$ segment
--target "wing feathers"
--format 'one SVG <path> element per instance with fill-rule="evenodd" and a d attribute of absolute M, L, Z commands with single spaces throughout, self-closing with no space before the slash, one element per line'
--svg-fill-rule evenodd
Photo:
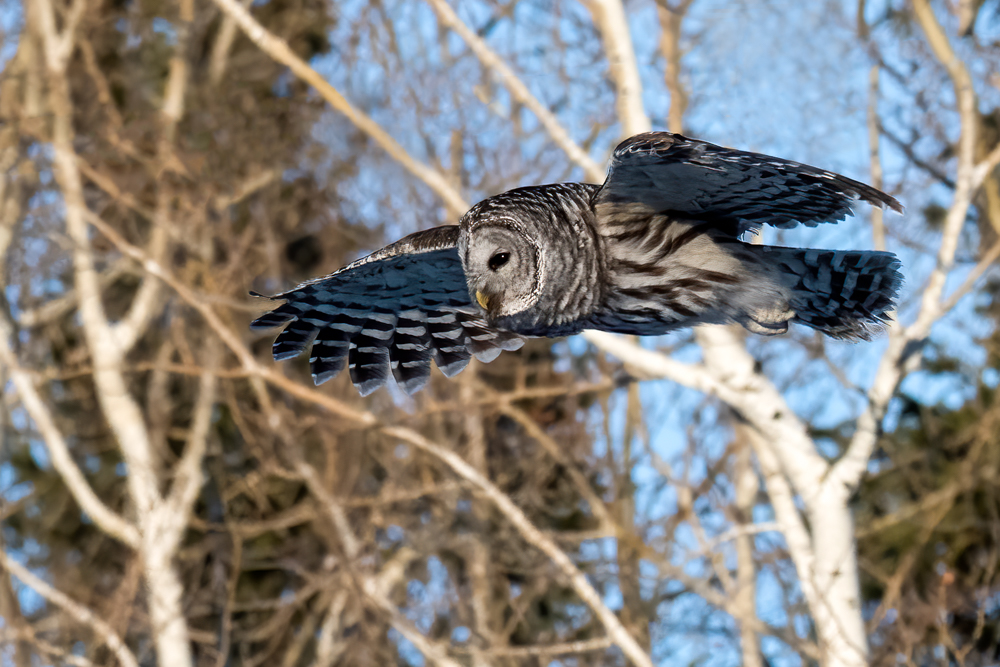
<path fill-rule="evenodd" d="M 518 349 L 523 341 L 515 334 L 490 328 L 479 314 L 480 310 L 470 300 L 456 245 L 459 229 L 451 225 L 412 235 L 321 279 L 315 279 L 269 299 L 286 299 L 286 303 L 254 320 L 250 328 L 257 330 L 286 325 L 273 344 L 272 354 L 277 361 L 294 358 L 311 345 L 310 364 L 314 383 L 320 385 L 348 368 L 353 383 L 363 396 L 384 385 L 391 374 L 403 390 L 410 395 L 424 386 L 429 379 L 431 358 L 449 378 L 464 369 L 473 355 L 485 361 L 494 359 L 502 349 Z"/>
<path fill-rule="evenodd" d="M 250 325 L 251 330 L 265 330 L 280 326 L 296 318 L 299 311 L 287 304 L 283 304 L 274 310 L 263 315 L 254 320 Z M 253 293 L 256 296 L 261 296 Z"/>
<path fill-rule="evenodd" d="M 430 333 L 426 325 L 426 313 L 419 310 L 410 310 L 400 314 L 393 343 L 390 349 L 390 365 L 395 380 L 402 390 L 410 395 L 420 390 L 430 378 L 430 365 L 432 354 L 432 345 Z"/>
<path fill-rule="evenodd" d="M 348 366 L 352 382 L 362 396 L 367 396 L 386 383 L 389 376 L 389 349 L 377 339 L 372 339 L 360 334 L 351 342 L 348 357 Z"/>
<path fill-rule="evenodd" d="M 842 220 L 853 213 L 853 203 L 860 200 L 876 206 L 902 212 L 902 207 L 896 199 L 876 189 L 838 174 L 802 164 L 761 154 L 736 150 L 666 132 L 652 132 L 634 136 L 618 146 L 614 153 L 608 179 L 592 200 L 602 224 L 625 224 L 631 219 L 655 213 L 672 212 L 694 220 L 703 220 L 729 226 L 735 235 L 765 224 L 785 228 L 801 224 L 809 226 Z"/>
<path fill-rule="evenodd" d="M 310 363 L 314 384 L 318 386 L 331 379 L 341 372 L 346 365 L 348 352 L 350 344 L 350 333 L 330 326 L 320 330 L 313 344 Z"/>

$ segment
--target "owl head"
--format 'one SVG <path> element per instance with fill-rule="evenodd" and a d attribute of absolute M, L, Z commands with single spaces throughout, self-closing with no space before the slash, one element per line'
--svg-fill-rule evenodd
<path fill-rule="evenodd" d="M 484 310 L 488 321 L 494 322 L 512 317 L 529 310 L 538 302 L 543 281 L 544 268 L 538 241 L 527 234 L 519 222 L 499 216 L 491 216 L 468 225 L 459 243 L 470 294 Z"/>
<path fill-rule="evenodd" d="M 480 201 L 461 220 L 458 248 L 471 298 L 483 308 L 485 318 L 493 327 L 527 336 L 548 336 L 569 335 L 582 329 L 584 318 L 600 303 L 602 292 L 597 282 L 599 260 L 593 230 L 584 218 L 591 215 L 589 201 L 592 185 L 557 185 L 520 188 Z"/>

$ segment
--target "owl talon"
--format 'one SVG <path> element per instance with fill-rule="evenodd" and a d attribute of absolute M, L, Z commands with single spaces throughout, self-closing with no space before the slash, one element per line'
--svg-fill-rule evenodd
<path fill-rule="evenodd" d="M 778 335 L 787 333 L 788 327 L 787 321 L 778 323 L 764 323 L 748 318 L 740 323 L 749 331 L 756 334 L 768 336 Z"/>
<path fill-rule="evenodd" d="M 756 334 L 769 336 L 787 333 L 789 321 L 795 317 L 795 311 L 787 308 L 776 308 L 757 310 L 752 314 L 745 317 L 740 323 L 748 330 Z"/>

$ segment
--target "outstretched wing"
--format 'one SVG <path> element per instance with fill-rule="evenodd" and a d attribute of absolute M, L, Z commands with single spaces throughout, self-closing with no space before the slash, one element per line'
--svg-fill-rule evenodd
<path fill-rule="evenodd" d="M 902 213 L 902 207 L 896 199 L 874 188 L 831 172 L 806 165 L 761 154 L 736 150 L 666 132 L 651 132 L 630 137 L 616 148 L 607 180 L 593 200 L 600 223 L 613 225 L 659 212 L 675 213 L 688 219 L 711 221 L 736 235 L 765 224 L 788 229 L 799 223 L 809 226 L 840 220 L 853 213 L 852 204 L 858 200 Z"/>
<path fill-rule="evenodd" d="M 251 329 L 266 329 L 287 324 L 271 348 L 276 361 L 296 357 L 312 344 L 310 360 L 313 380 L 318 385 L 334 377 L 347 365 L 353 383 L 362 395 L 368 395 L 387 381 L 390 369 L 401 389 L 411 394 L 422 388 L 429 378 L 431 358 L 449 378 L 464 369 L 473 354 L 482 361 L 492 361 L 501 351 L 518 349 L 524 341 L 515 334 L 491 328 L 480 315 L 481 311 L 470 299 L 457 247 L 459 226 L 443 226 L 410 235 L 323 278 L 313 279 L 291 290 L 268 298 L 287 302 L 251 323 Z"/>

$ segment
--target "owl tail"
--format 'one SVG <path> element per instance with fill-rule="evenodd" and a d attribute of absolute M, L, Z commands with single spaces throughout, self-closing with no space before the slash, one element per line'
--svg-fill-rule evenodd
<path fill-rule="evenodd" d="M 765 265 L 781 270 L 780 279 L 784 287 L 791 290 L 788 300 L 788 310 L 794 313 L 792 320 L 813 328 L 834 338 L 850 340 L 868 340 L 890 322 L 897 294 L 903 279 L 898 258 L 892 253 L 876 251 L 844 251 L 810 250 L 765 246 L 757 246 L 761 252 Z M 788 325 L 781 326 L 780 318 L 757 317 L 756 313 L 751 316 L 753 326 L 748 326 L 751 330 L 764 329 L 758 333 L 777 333 Z"/>

